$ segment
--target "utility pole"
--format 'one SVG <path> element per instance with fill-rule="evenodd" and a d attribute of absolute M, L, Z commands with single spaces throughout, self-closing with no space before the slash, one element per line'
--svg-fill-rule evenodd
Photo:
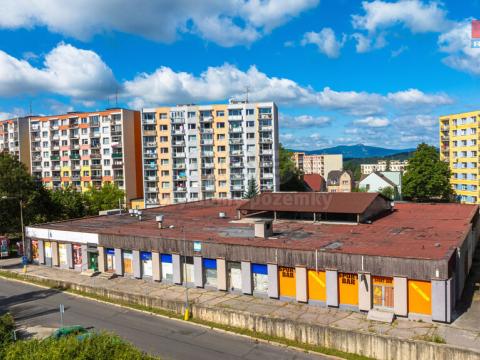
<path fill-rule="evenodd" d="M 27 253 L 26 255 L 26 245 L 24 228 L 23 211 L 23 201 L 20 197 L 19 203 L 20 207 L 20 215 L 21 227 L 22 237 L 23 251 L 23 255 L 26 260 Z M 24 263 L 23 272 L 26 273 L 27 271 L 27 262 L 25 261 Z"/>

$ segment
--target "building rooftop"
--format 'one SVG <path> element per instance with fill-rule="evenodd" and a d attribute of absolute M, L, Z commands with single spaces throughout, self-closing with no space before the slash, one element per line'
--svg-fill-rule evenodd
<path fill-rule="evenodd" d="M 315 223 L 311 221 L 285 220 L 274 221 L 273 228 L 274 236 L 266 239 L 254 237 L 254 219 L 249 218 L 238 220 L 237 209 L 245 205 L 245 201 L 211 200 L 166 206 L 143 210 L 142 221 L 127 214 L 90 217 L 81 219 L 38 225 L 33 227 L 55 230 L 61 230 L 111 235 L 154 238 L 160 241 L 170 239 L 210 242 L 225 244 L 305 250 L 316 250 L 337 253 L 437 260 L 449 258 L 453 250 L 461 244 L 470 229 L 472 220 L 478 212 L 478 206 L 457 204 L 424 204 L 402 203 L 396 204 L 394 211 L 370 224 L 349 225 L 343 224 Z M 155 216 L 160 214 L 164 215 L 163 228 L 159 229 Z M 220 211 L 226 214 L 225 219 L 219 216 Z"/>
<path fill-rule="evenodd" d="M 318 192 L 323 191 L 324 188 L 326 183 L 324 177 L 319 174 L 304 174 L 303 179 L 306 184 L 311 190 L 311 191 L 315 191 Z"/>

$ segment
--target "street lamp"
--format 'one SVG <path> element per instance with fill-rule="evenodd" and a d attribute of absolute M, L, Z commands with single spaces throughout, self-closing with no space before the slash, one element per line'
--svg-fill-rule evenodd
<path fill-rule="evenodd" d="M 25 235 L 24 230 L 23 211 L 23 201 L 22 199 L 18 197 L 6 196 L 2 196 L 1 198 L 2 200 L 13 199 L 19 199 L 20 213 L 21 228 L 22 238 L 23 252 L 23 256 L 26 257 L 26 250 Z M 26 274 L 27 267 L 26 262 L 24 262 L 24 271 Z"/>

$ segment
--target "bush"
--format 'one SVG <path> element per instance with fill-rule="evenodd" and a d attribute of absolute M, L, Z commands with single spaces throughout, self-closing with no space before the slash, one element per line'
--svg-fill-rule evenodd
<path fill-rule="evenodd" d="M 0 350 L 4 348 L 6 346 L 14 341 L 13 330 L 14 332 L 15 326 L 14 320 L 13 317 L 8 313 L 0 317 Z"/>
<path fill-rule="evenodd" d="M 152 360 L 157 358 L 145 354 L 130 344 L 124 341 L 117 336 L 105 333 L 101 333 L 80 340 L 73 336 L 65 337 L 58 340 L 50 338 L 43 340 L 33 340 L 19 341 L 9 345 L 5 350 L 2 359 L 7 360 L 58 360 L 71 359 L 94 360 L 108 360 L 112 359 L 125 360 Z"/>

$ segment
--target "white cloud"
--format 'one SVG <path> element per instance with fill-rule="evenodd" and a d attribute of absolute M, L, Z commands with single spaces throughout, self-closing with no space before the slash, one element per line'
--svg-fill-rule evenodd
<path fill-rule="evenodd" d="M 399 49 L 393 50 L 391 52 L 391 57 L 394 58 L 398 57 L 399 56 L 403 53 L 408 50 L 408 46 L 404 45 L 403 45 L 398 48 Z"/>
<path fill-rule="evenodd" d="M 380 127 L 384 127 L 388 126 L 390 122 L 387 118 L 383 117 L 376 117 L 370 116 L 365 118 L 356 120 L 355 119 L 354 124 L 360 125 L 364 125 L 368 127 L 378 128 Z"/>
<path fill-rule="evenodd" d="M 441 34 L 438 39 L 439 50 L 447 54 L 443 61 L 446 65 L 458 70 L 476 75 L 480 75 L 480 49 L 471 47 L 471 19 L 465 19 L 464 21 L 457 23 L 447 31 Z"/>
<path fill-rule="evenodd" d="M 323 127 L 327 126 L 331 124 L 331 119 L 327 116 L 321 116 L 303 115 L 295 116 L 287 115 L 282 113 L 280 114 L 279 125 L 283 128 L 302 128 L 319 127 Z"/>
<path fill-rule="evenodd" d="M 324 54 L 330 58 L 335 58 L 339 57 L 341 48 L 344 46 L 346 39 L 346 35 L 342 35 L 342 39 L 337 40 L 335 33 L 331 28 L 324 28 L 319 32 L 309 32 L 305 33 L 301 42 L 303 46 L 310 44 L 317 46 L 319 52 Z"/>
<path fill-rule="evenodd" d="M 408 89 L 408 90 L 396 92 L 396 93 L 387 93 L 387 99 L 391 101 L 398 106 L 408 107 L 412 107 L 422 105 L 447 105 L 453 103 L 453 101 L 448 95 L 444 94 L 427 94 L 417 89 Z"/>
<path fill-rule="evenodd" d="M 360 33 L 355 33 L 350 36 L 356 41 L 356 49 L 357 53 L 365 53 L 373 50 L 382 48 L 386 46 L 387 44 L 384 33 L 379 34 L 374 36 L 370 35 L 367 36 Z"/>
<path fill-rule="evenodd" d="M 15 115 L 11 113 L 7 112 L 4 112 L 0 111 L 0 121 L 8 119 L 11 119 L 15 117 Z"/>
<path fill-rule="evenodd" d="M 352 15 L 352 23 L 355 28 L 374 32 L 380 29 L 384 29 L 398 25 L 402 25 L 414 33 L 434 32 L 441 31 L 448 26 L 448 21 L 446 18 L 446 12 L 438 1 L 425 2 L 418 0 L 402 0 L 394 2 L 389 2 L 378 0 L 369 2 L 363 0 L 362 5 L 365 15 Z"/>
<path fill-rule="evenodd" d="M 76 98 L 97 98 L 114 92 L 117 85 L 111 69 L 107 66 L 95 52 L 88 50 L 82 50 L 61 42 L 57 47 L 47 54 L 42 68 L 36 68 L 26 61 L 17 59 L 0 50 L 0 96 L 16 96 L 21 94 L 42 92 L 53 93 Z"/>
<path fill-rule="evenodd" d="M 53 0 L 0 0 L 0 28 L 12 29 L 21 28 L 32 28 L 36 26 L 45 26 L 51 31 L 83 40 L 87 40 L 96 34 L 114 31 L 130 33 L 161 42 L 173 42 L 181 33 L 194 33 L 205 39 L 223 46 L 231 46 L 241 44 L 249 44 L 308 9 L 313 8 L 318 4 L 318 0 L 249 0 L 245 1 L 233 0 L 204 0 L 200 1 L 180 0 L 144 0 L 140 1 L 120 0 L 91 0 L 75 1 Z"/>

